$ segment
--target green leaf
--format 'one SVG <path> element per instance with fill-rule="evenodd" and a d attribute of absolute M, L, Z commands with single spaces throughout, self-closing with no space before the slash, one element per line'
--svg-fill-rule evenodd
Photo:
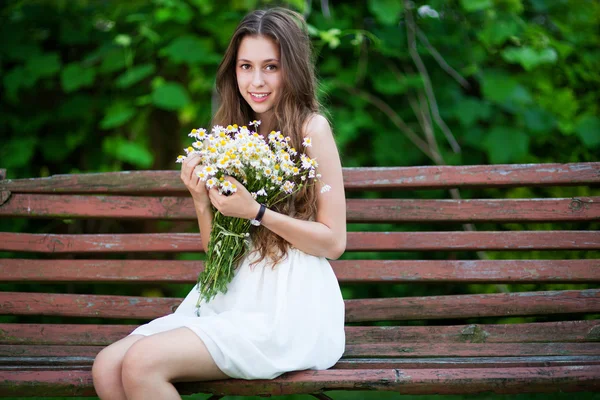
<path fill-rule="evenodd" d="M 157 107 L 172 111 L 180 109 L 187 105 L 190 101 L 189 97 L 184 87 L 180 83 L 169 82 L 155 88 L 152 94 L 152 102 Z"/>
<path fill-rule="evenodd" d="M 523 111 L 523 116 L 526 127 L 531 131 L 537 133 L 544 133 L 549 136 L 552 132 L 552 130 L 556 124 L 556 120 L 553 114 L 543 109 L 534 107 L 535 108 L 528 108 Z"/>
<path fill-rule="evenodd" d="M 110 73 L 126 68 L 126 58 L 123 49 L 115 49 L 106 53 L 102 59 L 102 63 L 98 68 L 98 73 Z"/>
<path fill-rule="evenodd" d="M 585 145 L 589 148 L 593 148 L 600 147 L 600 118 L 591 115 L 587 115 L 578 120 L 575 131 Z"/>
<path fill-rule="evenodd" d="M 493 1 L 491 0 L 460 0 L 461 5 L 464 10 L 468 12 L 471 12 L 484 10 L 493 6 Z"/>
<path fill-rule="evenodd" d="M 504 72 L 495 70 L 493 71 L 486 71 L 483 77 L 482 88 L 484 97 L 496 103 L 502 103 L 510 98 L 516 90 L 518 86 L 518 82 L 509 75 Z"/>
<path fill-rule="evenodd" d="M 135 84 L 149 76 L 155 73 L 156 68 L 155 68 L 154 64 L 144 64 L 133 67 L 121 75 L 117 78 L 115 83 L 117 87 L 122 88 L 126 88 L 131 86 Z"/>
<path fill-rule="evenodd" d="M 129 47 L 131 44 L 132 40 L 130 36 L 128 35 L 122 34 L 120 34 L 115 37 L 114 42 L 118 45 L 122 47 Z"/>
<path fill-rule="evenodd" d="M 53 75 L 57 73 L 60 69 L 61 65 L 60 56 L 56 53 L 46 53 L 44 54 L 38 54 L 33 56 L 27 60 L 26 67 L 28 71 L 35 79 L 44 77 L 48 77 Z"/>
<path fill-rule="evenodd" d="M 452 112 L 464 127 L 469 127 L 479 120 L 487 120 L 491 114 L 491 108 L 489 104 L 478 100 L 474 98 L 467 98 L 463 100 L 455 103 Z"/>
<path fill-rule="evenodd" d="M 202 38 L 192 35 L 185 35 L 175 39 L 167 46 L 160 50 L 160 55 L 168 57 L 173 62 L 176 64 L 182 63 L 195 64 L 218 64 L 220 61 L 220 57 L 213 52 L 214 47 L 213 40 L 206 38 Z"/>
<path fill-rule="evenodd" d="M 2 146 L 0 146 L 0 159 L 3 167 L 8 169 L 12 168 L 23 167 L 30 163 L 36 150 L 37 137 L 33 136 L 28 137 L 20 136 L 18 137 L 9 139 L 8 141 L 3 140 Z"/>
<path fill-rule="evenodd" d="M 62 70 L 61 75 L 61 83 L 64 91 L 68 93 L 68 92 L 72 92 L 82 87 L 91 86 L 94 82 L 95 74 L 95 70 L 89 68 L 85 68 L 81 67 L 78 63 L 72 63 Z"/>
<path fill-rule="evenodd" d="M 515 19 L 501 19 L 499 20 L 493 19 L 487 21 L 483 29 L 477 32 L 477 36 L 481 41 L 489 47 L 502 45 L 507 39 L 518 34 L 519 30 L 519 25 Z"/>
<path fill-rule="evenodd" d="M 116 103 L 108 109 L 106 115 L 100 123 L 100 127 L 103 129 L 112 129 L 121 126 L 127 122 L 135 115 L 136 109 L 131 107 L 124 103 L 119 102 Z"/>
<path fill-rule="evenodd" d="M 151 167 L 154 159 L 153 155 L 142 145 L 138 143 L 129 141 L 119 136 L 117 137 L 106 137 L 102 144 L 103 151 L 108 154 L 121 161 L 129 163 L 140 168 L 147 168 Z"/>
<path fill-rule="evenodd" d="M 493 128 L 484 140 L 484 146 L 487 152 L 490 162 L 494 164 L 500 164 L 518 162 L 523 162 L 528 152 L 529 140 L 528 135 L 523 132 L 513 128 L 507 127 L 499 126 Z"/>
<path fill-rule="evenodd" d="M 423 82 L 420 75 L 405 75 L 400 79 L 389 70 L 385 70 L 371 75 L 374 87 L 378 92 L 390 95 L 397 94 L 402 94 L 406 92 L 410 89 L 416 88 L 417 89 L 423 87 Z"/>
<path fill-rule="evenodd" d="M 369 11 L 373 14 L 380 23 L 384 25 L 393 25 L 397 23 L 400 19 L 403 9 L 403 5 L 402 1 L 398 0 L 368 0 L 368 7 Z"/>
<path fill-rule="evenodd" d="M 554 64 L 557 60 L 557 54 L 555 50 L 551 48 L 546 48 L 541 50 L 537 50 L 527 46 L 521 47 L 510 47 L 502 51 L 501 56 L 508 62 L 521 64 L 525 70 L 529 71 L 542 64 Z"/>

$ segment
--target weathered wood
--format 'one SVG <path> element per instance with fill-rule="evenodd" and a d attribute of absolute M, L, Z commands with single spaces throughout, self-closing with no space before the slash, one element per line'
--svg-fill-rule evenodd
<path fill-rule="evenodd" d="M 364 344 L 347 345 L 344 355 L 348 357 L 398 357 L 402 358 L 421 357 L 500 357 L 509 354 L 517 354 L 521 356 L 596 356 L 600 355 L 600 343 L 421 343 L 408 342 L 404 343 Z M 100 346 L 22 345 L 0 345 L 0 357 L 8 357 L 13 358 L 26 357 L 93 357 L 104 347 Z"/>
<path fill-rule="evenodd" d="M 490 392 L 499 393 L 516 393 L 590 391 L 600 390 L 600 366 L 594 365 L 570 366 L 536 368 L 501 368 L 411 369 L 384 369 L 304 371 L 290 372 L 272 380 L 226 380 L 175 384 L 181 394 L 210 393 L 218 395 L 277 395 L 318 393 L 328 390 L 379 390 L 396 391 L 406 394 L 457 394 Z M 3 380 L 0 384 L 0 396 L 94 396 L 91 371 L 3 371 Z"/>
<path fill-rule="evenodd" d="M 330 261 L 339 283 L 359 282 L 386 283 L 418 282 L 469 282 L 473 283 L 500 282 L 514 283 L 519 282 L 537 283 L 546 282 L 566 282 L 579 283 L 600 281 L 600 259 L 585 259 L 581 260 L 356 260 Z M 56 260 L 0 259 L 0 281 L 11 282 L 27 281 L 34 282 L 94 282 L 195 283 L 199 274 L 204 268 L 202 261 L 146 260 Z"/>
<path fill-rule="evenodd" d="M 566 231 L 489 231 L 469 232 L 459 231 L 437 232 L 348 232 L 346 251 L 431 251 L 508 250 L 512 251 L 551 250 L 587 250 L 600 249 L 600 231 Z M 0 232 L 0 251 L 11 251 L 49 253 L 96 253 L 169 252 L 198 252 L 203 250 L 200 234 L 183 233 L 143 234 L 39 234 Z"/>
<path fill-rule="evenodd" d="M 584 221 L 600 219 L 600 197 L 589 197 L 572 199 L 486 199 L 464 200 L 384 199 L 347 199 L 347 222 L 438 222 L 519 221 L 523 222 L 546 221 Z M 99 218 L 196 220 L 196 214 L 190 197 L 103 196 L 21 194 L 13 194 L 0 209 L 0 217 L 14 216 L 33 218 Z"/>
<path fill-rule="evenodd" d="M 600 289 L 526 292 L 466 295 L 346 300 L 346 322 L 357 322 L 389 320 L 437 319 L 501 316 L 538 315 L 600 312 Z M 183 299 L 171 298 L 153 298 L 122 296 L 0 292 L 0 307 L 4 315 L 56 315 L 82 317 L 124 318 L 145 319 L 154 318 L 171 313 Z"/>
<path fill-rule="evenodd" d="M 521 357 L 511 356 L 507 357 L 419 357 L 397 358 L 371 358 L 363 357 L 359 358 L 343 357 L 331 369 L 383 369 L 400 368 L 411 369 L 434 368 L 456 368 L 529 367 L 600 365 L 600 356 L 537 356 Z M 59 371 L 72 370 L 91 370 L 95 356 L 79 357 L 66 357 L 0 357 L 0 371 L 16 371 L 49 370 Z"/>
<path fill-rule="evenodd" d="M 600 341 L 600 321 L 593 320 L 568 321 L 522 324 L 490 324 L 439 326 L 402 326 L 370 327 L 346 326 L 346 340 L 347 344 L 397 342 L 451 342 L 462 343 L 466 342 L 481 343 L 526 342 L 571 342 Z M 51 324 L 0 324 L 0 344 L 36 344 L 107 345 L 129 334 L 137 326 L 133 325 L 73 325 Z"/>
<path fill-rule="evenodd" d="M 0 191 L 0 206 L 4 205 L 8 200 L 11 196 L 11 192 L 7 190 L 4 190 Z"/>
<path fill-rule="evenodd" d="M 600 289 L 582 290 L 525 292 L 467 295 L 459 295 L 395 298 L 366 299 L 346 300 L 346 309 L 345 314 L 347 322 L 358 322 L 388 320 L 445 319 L 497 316 L 518 316 L 600 312 Z"/>
<path fill-rule="evenodd" d="M 434 343 L 509 343 L 532 342 L 600 342 L 600 320 L 582 320 L 578 321 L 543 322 L 519 324 L 482 324 L 439 326 L 345 326 L 346 343 L 350 345 L 366 343 L 400 343 L 411 342 Z M 0 323 L 0 344 L 85 345 L 108 345 L 128 335 L 138 325 L 50 324 Z"/>
<path fill-rule="evenodd" d="M 344 185 L 347 190 L 414 189 L 424 189 L 466 187 L 507 187 L 530 186 L 566 186 L 600 183 L 600 162 L 591 163 L 559 164 L 482 165 L 462 166 L 387 167 L 343 168 Z M 126 171 L 118 172 L 58 175 L 42 178 L 19 179 L 9 180 L 0 184 L 0 189 L 6 188 L 16 193 L 158 193 L 168 194 L 187 192 L 180 179 L 180 171 Z"/>

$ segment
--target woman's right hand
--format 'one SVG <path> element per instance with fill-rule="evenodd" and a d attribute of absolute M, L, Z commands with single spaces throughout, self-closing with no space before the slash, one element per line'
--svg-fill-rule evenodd
<path fill-rule="evenodd" d="M 191 194 L 195 204 L 201 206 L 210 207 L 211 203 L 205 183 L 198 178 L 197 174 L 203 167 L 201 164 L 201 158 L 198 154 L 194 154 L 186 158 L 186 159 L 182 164 L 181 175 L 181 179 Z"/>

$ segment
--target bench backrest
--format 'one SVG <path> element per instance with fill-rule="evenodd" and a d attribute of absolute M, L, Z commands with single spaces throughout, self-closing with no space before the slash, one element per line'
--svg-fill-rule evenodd
<path fill-rule="evenodd" d="M 511 352 L 526 355 L 542 354 L 583 355 L 590 349 L 572 347 L 572 342 L 600 341 L 600 322 L 594 319 L 600 311 L 600 260 L 597 256 L 600 245 L 600 192 L 600 163 L 567 164 L 369 168 L 344 168 L 344 179 L 347 192 L 348 243 L 344 259 L 331 262 L 345 293 L 348 347 L 345 356 L 403 356 L 407 353 L 381 343 L 392 341 L 414 342 L 411 355 L 495 356 Z M 0 258 L 0 279 L 6 291 L 0 292 L 0 314 L 13 318 L 0 326 L 0 345 L 31 344 L 107 344 L 130 332 L 131 325 L 101 325 L 114 320 L 131 324 L 170 313 L 180 303 L 181 298 L 113 295 L 110 285 L 101 285 L 102 294 L 82 294 L 89 283 L 132 283 L 132 292 L 150 284 L 194 284 L 202 263 L 193 259 L 175 259 L 178 253 L 195 254 L 203 251 L 199 234 L 183 232 L 197 228 L 191 200 L 176 171 L 139 171 L 92 174 L 63 175 L 32 179 L 0 180 L 0 219 L 40 219 L 43 233 L 0 232 L 0 250 L 6 258 Z M 490 317 L 505 317 L 499 322 L 514 322 L 510 317 L 543 317 L 543 324 L 489 325 Z M 572 196 L 557 199 L 546 194 L 560 186 L 569 186 Z M 455 346 L 464 343 L 503 343 L 503 347 L 470 347 L 462 352 Z M 95 325 L 57 325 L 52 317 L 79 317 L 70 321 Z M 520 344 L 526 342 L 561 342 L 551 349 Z M 361 326 L 377 321 L 408 325 L 404 327 Z M 533 188 L 524 193 L 535 198 L 512 198 L 519 187 Z M 538 284 L 571 284 L 541 291 Z M 546 222 L 565 224 L 566 228 L 547 230 Z M 143 221 L 123 227 L 113 220 Z M 354 283 L 375 283 L 387 285 L 358 286 Z M 450 326 L 440 326 L 435 320 L 446 320 Z M 167 229 L 157 221 L 172 221 Z M 470 200 L 458 199 L 458 190 Z"/>

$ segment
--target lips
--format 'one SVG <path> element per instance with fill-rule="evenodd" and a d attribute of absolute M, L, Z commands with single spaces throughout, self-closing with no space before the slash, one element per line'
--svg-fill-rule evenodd
<path fill-rule="evenodd" d="M 250 93 L 250 98 L 251 96 L 252 100 L 259 103 L 264 101 L 269 97 L 270 93 Z"/>

